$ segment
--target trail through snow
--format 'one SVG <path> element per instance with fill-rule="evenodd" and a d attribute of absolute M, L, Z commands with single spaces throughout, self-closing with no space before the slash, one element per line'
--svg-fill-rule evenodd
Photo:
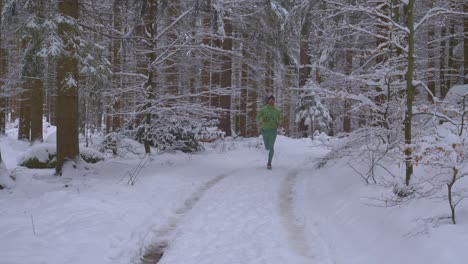
<path fill-rule="evenodd" d="M 131 186 L 124 181 L 132 169 L 140 163 L 139 156 L 110 159 L 82 170 L 69 169 L 63 177 L 55 177 L 52 170 L 32 170 L 16 166 L 16 159 L 28 146 L 10 137 L 0 138 L 1 149 L 7 166 L 16 176 L 15 188 L 0 192 L 0 264 L 58 264 L 107 263 L 112 264 L 286 264 L 376 264 L 408 263 L 421 264 L 464 264 L 468 256 L 465 249 L 468 238 L 468 211 L 462 204 L 459 210 L 460 221 L 457 225 L 423 226 L 415 220 L 435 216 L 447 210 L 446 205 L 418 200 L 399 208 L 373 207 L 366 205 L 366 197 L 378 197 L 384 189 L 378 186 L 368 186 L 341 161 L 331 162 L 318 171 L 313 165 L 330 150 L 319 140 L 278 138 L 272 172 L 265 169 L 267 154 L 262 148 L 260 139 L 229 139 L 207 145 L 207 151 L 194 155 L 175 153 L 154 156 L 142 169 L 135 184 Z M 404 236 L 422 228 L 426 231 L 413 236 Z"/>
<path fill-rule="evenodd" d="M 169 220 L 167 224 L 154 231 L 154 235 L 155 239 L 152 244 L 148 246 L 141 260 L 143 264 L 150 263 L 155 263 L 159 261 L 168 245 L 168 240 L 173 233 L 178 224 L 184 215 L 188 213 L 198 201 L 204 194 L 208 190 L 222 180 L 232 173 L 226 173 L 218 176 L 207 182 L 185 200 L 182 206 L 175 210 L 176 215 Z"/>
<path fill-rule="evenodd" d="M 288 157 L 288 163 L 283 162 L 272 171 L 268 171 L 264 168 L 257 165 L 249 165 L 242 169 L 216 178 L 194 194 L 179 211 L 184 216 L 171 224 L 170 231 L 172 238 L 163 242 L 166 248 L 162 257 L 158 263 L 165 264 L 182 263 L 186 264 L 223 263 L 235 264 L 286 263 L 304 264 L 314 262 L 326 264 L 333 262 L 327 252 L 327 247 L 322 239 L 317 239 L 317 235 L 309 238 L 303 219 L 297 212 L 295 205 L 295 187 L 298 175 L 297 167 L 301 167 L 304 162 L 304 158 L 294 157 Z M 168 237 L 166 232 L 159 237 Z"/>

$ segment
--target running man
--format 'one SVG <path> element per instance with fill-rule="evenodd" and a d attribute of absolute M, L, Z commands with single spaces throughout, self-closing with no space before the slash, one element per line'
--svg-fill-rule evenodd
<path fill-rule="evenodd" d="M 274 146 L 277 134 L 277 130 L 281 123 L 281 118 L 282 116 L 280 110 L 274 106 L 275 102 L 275 98 L 273 96 L 269 96 L 267 100 L 267 104 L 261 108 L 257 115 L 256 120 L 258 124 L 261 128 L 261 132 L 263 137 L 265 147 L 269 152 L 267 167 L 270 171 L 272 169 L 272 165 L 271 165 L 274 153 Z"/>

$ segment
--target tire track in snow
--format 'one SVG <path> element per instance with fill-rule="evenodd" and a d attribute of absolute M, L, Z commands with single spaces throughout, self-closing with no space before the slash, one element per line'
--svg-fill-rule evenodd
<path fill-rule="evenodd" d="M 232 171 L 227 173 L 219 175 L 207 182 L 197 190 L 190 195 L 184 202 L 183 205 L 176 209 L 176 214 L 168 221 L 166 225 L 154 231 L 154 235 L 156 240 L 144 249 L 144 253 L 140 260 L 142 264 L 154 264 L 158 262 L 163 255 L 164 251 L 167 247 L 169 245 L 168 242 L 172 234 L 177 227 L 179 223 L 183 218 L 196 204 L 204 195 L 207 191 L 224 179 L 236 171 Z"/>
<path fill-rule="evenodd" d="M 322 237 L 317 232 L 308 233 L 311 235 L 314 242 L 314 248 L 312 249 L 308 242 L 306 232 L 307 229 L 304 223 L 304 219 L 297 214 L 294 206 L 296 193 L 295 192 L 295 187 L 297 183 L 298 175 L 298 170 L 291 170 L 283 181 L 280 191 L 279 206 L 280 217 L 287 232 L 288 240 L 290 248 L 299 255 L 307 259 L 313 260 L 325 264 L 335 264 L 330 254 L 329 249 Z"/>
<path fill-rule="evenodd" d="M 291 170 L 288 174 L 286 178 L 284 179 L 280 189 L 279 208 L 280 216 L 283 224 L 287 232 L 288 239 L 289 245 L 294 252 L 301 256 L 308 258 L 314 258 L 309 247 L 307 241 L 305 234 L 305 229 L 304 224 L 301 223 L 295 213 L 294 206 L 294 188 L 297 178 L 298 172 L 295 170 Z"/>

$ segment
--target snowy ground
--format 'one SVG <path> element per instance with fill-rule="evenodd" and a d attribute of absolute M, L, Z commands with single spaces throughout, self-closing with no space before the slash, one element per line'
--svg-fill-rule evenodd
<path fill-rule="evenodd" d="M 195 155 L 169 154 L 154 156 L 141 171 L 134 186 L 128 185 L 128 172 L 133 170 L 141 160 L 134 157 L 112 159 L 77 170 L 68 169 L 62 177 L 53 176 L 53 170 L 31 170 L 17 167 L 16 158 L 27 149 L 29 145 L 14 140 L 12 131 L 10 137 L 0 139 L 1 148 L 8 170 L 14 170 L 17 180 L 14 189 L 0 191 L 0 263 L 10 264 L 69 263 L 137 263 L 149 245 L 168 245 L 159 263 L 168 264 L 285 264 L 317 263 L 322 264 L 373 264 L 378 263 L 463 264 L 468 258 L 468 252 L 464 250 L 468 241 L 468 205 L 460 205 L 457 226 L 444 223 L 436 227 L 424 219 L 447 213 L 447 205 L 428 201 L 415 201 L 398 208 L 373 207 L 366 205 L 366 197 L 377 195 L 381 190 L 374 186 L 365 186 L 360 178 L 338 162 L 319 170 L 315 168 L 316 161 L 329 151 L 321 142 L 307 139 L 296 140 L 278 137 L 273 171 L 264 170 L 267 153 L 261 149 L 260 140 L 228 141 L 209 145 L 204 153 Z"/>

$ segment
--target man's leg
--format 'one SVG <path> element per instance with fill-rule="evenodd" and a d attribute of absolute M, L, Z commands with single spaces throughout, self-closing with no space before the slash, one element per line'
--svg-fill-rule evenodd
<path fill-rule="evenodd" d="M 261 131 L 264 143 L 264 146 L 266 150 L 269 150 L 268 132 L 264 129 L 261 129 Z"/>
<path fill-rule="evenodd" d="M 269 151 L 268 165 L 272 166 L 271 165 L 272 159 L 273 159 L 274 151 L 274 147 L 272 147 Z"/>
<path fill-rule="evenodd" d="M 270 132 L 268 136 L 269 151 L 268 164 L 267 164 L 269 169 L 271 169 L 271 165 L 274 154 L 274 146 L 277 134 L 277 133 L 276 129 L 272 129 L 268 132 Z"/>

